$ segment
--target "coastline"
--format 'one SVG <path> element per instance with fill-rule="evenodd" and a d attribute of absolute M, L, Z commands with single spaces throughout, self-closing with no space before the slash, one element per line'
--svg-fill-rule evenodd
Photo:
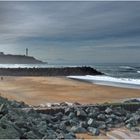
<path fill-rule="evenodd" d="M 28 104 L 33 105 L 37 105 L 49 103 L 71 102 L 78 102 L 83 104 L 87 104 L 91 103 L 92 104 L 108 102 L 115 102 L 131 98 L 139 98 L 140 96 L 140 90 L 138 89 L 134 89 L 115 87 L 100 85 L 98 85 L 86 82 L 69 79 L 66 77 L 16 77 L 7 76 L 9 77 L 4 77 L 3 81 L 0 81 L 0 90 L 1 96 L 2 96 L 19 101 L 23 101 Z"/>

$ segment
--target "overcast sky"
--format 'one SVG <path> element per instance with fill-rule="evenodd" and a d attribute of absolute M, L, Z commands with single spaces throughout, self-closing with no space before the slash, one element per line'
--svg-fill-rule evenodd
<path fill-rule="evenodd" d="M 91 2 L 0 2 L 0 51 L 4 51 L 6 53 L 25 54 L 25 47 L 29 48 L 29 55 L 32 55 L 42 60 L 47 61 L 50 63 L 69 63 L 73 64 L 77 63 L 82 64 L 113 62 L 113 63 L 126 62 L 140 62 L 140 2 L 96 2 Z"/>

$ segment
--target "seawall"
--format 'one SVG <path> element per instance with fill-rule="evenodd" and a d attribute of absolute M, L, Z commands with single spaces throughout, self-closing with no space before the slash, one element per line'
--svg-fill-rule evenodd
<path fill-rule="evenodd" d="M 0 68 L 0 76 L 60 76 L 77 75 L 102 75 L 102 73 L 93 68 L 89 67 L 65 67 L 63 68 Z"/>

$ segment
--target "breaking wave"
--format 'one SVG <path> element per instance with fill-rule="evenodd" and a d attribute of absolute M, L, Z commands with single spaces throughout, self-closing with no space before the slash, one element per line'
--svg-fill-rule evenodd
<path fill-rule="evenodd" d="M 135 88 L 136 88 L 140 89 L 140 79 L 136 79 L 124 78 L 119 78 L 108 76 L 97 76 L 88 75 L 84 76 L 68 76 L 68 78 L 74 79 L 81 80 L 93 83 L 102 85 L 106 85 L 120 87 Z"/>
<path fill-rule="evenodd" d="M 127 69 L 136 69 L 134 67 L 128 66 L 120 66 L 120 68 Z"/>

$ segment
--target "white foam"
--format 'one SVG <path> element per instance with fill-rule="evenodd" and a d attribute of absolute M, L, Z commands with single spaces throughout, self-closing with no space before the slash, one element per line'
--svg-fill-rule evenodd
<path fill-rule="evenodd" d="M 120 68 L 129 69 L 135 69 L 133 67 L 127 66 L 120 66 Z"/>
<path fill-rule="evenodd" d="M 105 85 L 117 86 L 122 87 L 138 88 L 140 88 L 140 79 L 136 79 L 122 78 L 117 78 L 109 76 L 95 76 L 88 75 L 84 76 L 68 76 L 68 78 L 76 79 L 81 80 L 82 80 L 98 84 Z"/>

